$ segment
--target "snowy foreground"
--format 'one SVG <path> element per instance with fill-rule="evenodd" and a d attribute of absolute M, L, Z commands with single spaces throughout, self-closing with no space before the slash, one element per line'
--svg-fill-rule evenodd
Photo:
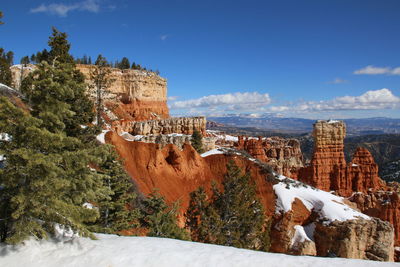
<path fill-rule="evenodd" d="M 25 267 L 62 267 L 66 266 L 81 267 L 129 267 L 138 266 L 142 267 L 157 266 L 170 266 L 174 267 L 185 266 L 195 267 L 200 266 L 204 267 L 215 266 L 221 267 L 248 266 L 254 267 L 258 266 L 279 267 L 291 266 L 296 267 L 316 267 L 320 266 L 327 267 L 364 266 L 399 266 L 398 264 L 336 258 L 324 258 L 300 256 L 290 256 L 282 254 L 264 253 L 241 249 L 161 238 L 137 237 L 121 237 L 113 235 L 98 235 L 99 240 L 92 240 L 85 238 L 77 238 L 63 242 L 43 241 L 28 241 L 25 245 L 15 248 L 8 246 L 0 246 L 0 266 L 14 267 L 18 266 Z"/>

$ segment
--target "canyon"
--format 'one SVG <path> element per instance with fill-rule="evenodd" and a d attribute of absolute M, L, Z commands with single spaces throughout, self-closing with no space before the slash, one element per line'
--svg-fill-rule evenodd
<path fill-rule="evenodd" d="M 400 246 L 399 199 L 399 188 L 394 185 L 388 185 L 379 178 L 377 165 L 368 150 L 360 147 L 356 150 L 350 162 L 346 162 L 344 155 L 344 138 L 346 134 L 346 125 L 340 121 L 317 121 L 313 126 L 314 148 L 313 156 L 309 164 L 305 164 L 298 140 L 279 137 L 261 137 L 227 136 L 207 130 L 207 121 L 205 117 L 177 118 L 170 118 L 167 102 L 167 81 L 154 73 L 136 70 L 126 70 L 112 69 L 112 77 L 115 81 L 104 98 L 106 109 L 103 115 L 106 125 L 105 142 L 114 146 L 124 163 L 126 170 L 143 195 L 148 195 L 156 189 L 171 204 L 180 201 L 179 220 L 183 226 L 184 214 L 189 204 L 189 193 L 203 185 L 210 195 L 212 182 L 221 183 L 226 172 L 226 164 L 232 160 L 245 172 L 250 173 L 266 215 L 271 222 L 271 251 L 296 255 L 333 256 L 386 261 L 393 261 L 395 257 L 394 246 Z M 203 134 L 204 149 L 209 151 L 200 155 L 190 144 L 190 136 L 196 130 Z M 85 77 L 90 84 L 91 65 L 76 65 Z M 25 75 L 22 69 L 14 66 L 13 74 L 16 81 Z M 89 87 L 87 92 L 93 96 L 93 92 Z M 34 67 L 28 67 L 31 72 Z"/>

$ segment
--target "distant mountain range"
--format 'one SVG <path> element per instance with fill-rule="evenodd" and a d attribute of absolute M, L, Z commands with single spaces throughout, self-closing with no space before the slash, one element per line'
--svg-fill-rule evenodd
<path fill-rule="evenodd" d="M 263 117 L 255 118 L 257 117 L 241 116 L 225 116 L 223 117 L 209 117 L 206 119 L 226 126 L 241 127 L 253 127 L 261 130 L 292 134 L 311 133 L 313 126 L 313 124 L 316 120 L 297 118 Z M 352 119 L 346 119 L 344 120 L 347 126 L 347 130 L 348 136 L 366 135 L 373 134 L 400 133 L 400 119 L 380 117 L 374 118 Z"/>

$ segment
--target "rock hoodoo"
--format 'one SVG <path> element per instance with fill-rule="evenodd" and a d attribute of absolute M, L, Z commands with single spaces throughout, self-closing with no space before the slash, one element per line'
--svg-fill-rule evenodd
<path fill-rule="evenodd" d="M 313 135 L 314 137 L 314 153 L 309 166 L 299 169 L 298 174 L 298 179 L 306 183 L 326 191 L 334 191 L 343 196 L 349 196 L 354 192 L 366 192 L 369 190 L 374 190 L 384 188 L 384 182 L 378 177 L 378 167 L 369 151 L 364 148 L 358 148 L 353 157 L 351 163 L 346 163 L 344 155 L 344 139 L 346 132 L 346 128 L 344 122 L 340 121 L 317 121 L 314 125 Z"/>

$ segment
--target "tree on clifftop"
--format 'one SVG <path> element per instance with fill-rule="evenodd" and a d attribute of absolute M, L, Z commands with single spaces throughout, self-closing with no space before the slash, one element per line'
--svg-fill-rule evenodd
<path fill-rule="evenodd" d="M 2 48 L 0 48 L 0 83 L 4 84 L 8 86 L 12 86 L 12 74 L 10 68 L 12 66 L 13 62 L 13 57 L 14 55 L 12 51 L 7 52 Z"/>
<path fill-rule="evenodd" d="M 100 54 L 98 56 L 94 67 L 90 69 L 90 76 L 92 83 L 90 87 L 95 89 L 96 95 L 96 112 L 97 124 L 102 127 L 103 121 L 102 116 L 104 112 L 103 100 L 104 96 L 111 85 L 115 80 L 111 78 L 111 69 L 105 57 Z"/>
<path fill-rule="evenodd" d="M 195 129 L 191 137 L 191 144 L 196 151 L 200 154 L 204 152 L 202 140 L 202 134 L 196 129 Z"/>

